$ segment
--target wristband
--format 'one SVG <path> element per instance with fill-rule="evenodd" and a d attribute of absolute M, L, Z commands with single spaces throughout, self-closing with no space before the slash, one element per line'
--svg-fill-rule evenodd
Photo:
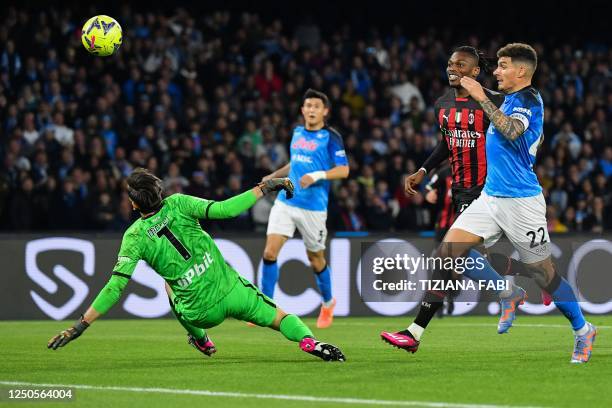
<path fill-rule="evenodd" d="M 422 166 L 419 170 L 419 171 L 421 170 L 425 171 L 424 172 L 426 176 L 428 172 L 426 171 L 428 170 L 423 167 Z"/>
<path fill-rule="evenodd" d="M 314 182 L 316 182 L 322 179 L 326 179 L 327 177 L 326 171 L 314 171 L 306 174 L 313 178 Z"/>

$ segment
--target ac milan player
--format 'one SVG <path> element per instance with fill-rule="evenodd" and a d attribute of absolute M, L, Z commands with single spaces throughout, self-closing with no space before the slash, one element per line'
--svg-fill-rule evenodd
<path fill-rule="evenodd" d="M 479 197 L 485 182 L 487 169 L 485 139 L 490 122 L 482 107 L 461 85 L 461 78 L 465 76 L 476 79 L 482 70 L 487 70 L 487 65 L 482 53 L 470 46 L 461 46 L 455 49 L 448 61 L 447 74 L 451 89 L 436 101 L 434 108 L 443 137 L 419 170 L 405 179 L 405 190 L 408 195 L 416 194 L 414 187 L 422 182 L 426 174 L 441 164 L 445 159 L 449 159 L 452 176 L 452 199 L 457 216 Z M 438 309 L 432 307 L 426 294 L 414 322 L 405 330 L 395 333 L 382 331 L 381 338 L 391 345 L 413 352 L 417 350 L 420 338 Z M 502 274 L 508 274 L 531 276 L 522 263 L 499 254 L 493 254 L 490 261 L 494 268 Z M 487 98 L 498 107 L 504 102 L 505 95 L 484 88 Z M 550 305 L 550 296 L 543 292 L 543 302 Z"/>
<path fill-rule="evenodd" d="M 422 182 L 426 174 L 441 164 L 444 160 L 449 159 L 453 178 L 452 189 L 453 202 L 457 213 L 461 212 L 474 200 L 480 195 L 486 176 L 486 161 L 485 144 L 486 130 L 489 125 L 489 121 L 481 107 L 460 84 L 460 78 L 466 75 L 476 79 L 482 70 L 486 69 L 486 62 L 475 48 L 463 45 L 455 50 L 448 61 L 447 72 L 449 83 L 451 89 L 435 102 L 435 112 L 443 136 L 435 149 L 417 172 L 406 178 L 405 189 L 408 194 L 416 194 L 414 187 Z M 498 106 L 503 103 L 504 95 L 485 89 L 488 98 Z"/>

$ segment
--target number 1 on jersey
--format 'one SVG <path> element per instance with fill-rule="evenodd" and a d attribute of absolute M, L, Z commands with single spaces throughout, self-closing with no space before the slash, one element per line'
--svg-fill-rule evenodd
<path fill-rule="evenodd" d="M 167 225 L 157 232 L 157 236 L 160 237 L 165 236 L 175 248 L 183 258 L 184 260 L 188 260 L 191 258 L 191 254 L 188 251 L 183 245 L 170 230 Z"/>

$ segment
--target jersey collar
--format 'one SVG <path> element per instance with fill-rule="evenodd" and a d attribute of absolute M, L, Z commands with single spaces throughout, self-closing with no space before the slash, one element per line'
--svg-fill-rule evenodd
<path fill-rule="evenodd" d="M 156 211 L 150 213 L 145 216 L 141 216 L 142 219 L 147 219 L 152 217 L 158 213 L 163 207 L 164 206 L 164 202 L 162 202 L 162 203 L 159 207 L 159 208 L 155 210 Z"/>

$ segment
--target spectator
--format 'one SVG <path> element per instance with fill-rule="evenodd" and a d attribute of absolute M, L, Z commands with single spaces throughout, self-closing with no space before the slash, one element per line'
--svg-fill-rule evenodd
<path fill-rule="evenodd" d="M 605 148 L 605 149 L 603 157 L 599 160 L 599 165 L 602 171 L 606 178 L 609 178 L 612 174 L 612 147 L 609 146 Z"/>
<path fill-rule="evenodd" d="M 572 159 L 576 160 L 580 153 L 582 147 L 582 143 L 578 135 L 575 133 L 573 131 L 571 123 L 567 122 L 562 125 L 561 131 L 553 136 L 551 143 L 553 150 L 557 145 L 562 144 L 567 147 L 571 155 Z"/>
<path fill-rule="evenodd" d="M 31 178 L 27 177 L 22 182 L 21 188 L 17 192 L 11 203 L 10 218 L 13 229 L 17 231 L 25 231 L 33 229 L 35 226 L 33 223 L 34 216 L 33 195 L 34 184 Z"/>
<path fill-rule="evenodd" d="M 422 196 L 405 197 L 402 178 L 415 170 L 436 146 L 439 135 L 433 104 L 445 91 L 444 71 L 451 44 L 445 31 L 433 28 L 423 35 L 369 24 L 363 27 L 364 36 L 354 34 L 355 20 L 339 26 L 325 24 L 326 17 L 308 18 L 291 34 L 274 15 L 265 23 L 255 12 L 236 16 L 227 11 L 192 15 L 179 8 L 172 17 L 152 10 L 144 14 L 127 7 L 119 14 L 130 29 L 125 31 L 124 46 L 112 59 L 85 58 L 78 33 L 79 7 L 60 19 L 55 6 L 39 11 L 37 36 L 24 36 L 32 22 L 9 17 L 33 12 L 21 5 L 1 18 L 5 41 L 0 47 L 0 164 L 0 229 L 14 228 L 11 211 L 18 209 L 25 193 L 23 182 L 31 178 L 34 213 L 29 229 L 95 228 L 122 231 L 133 217 L 121 183 L 134 167 L 145 166 L 165 180 L 168 194 L 182 191 L 209 198 L 223 198 L 232 192 L 241 191 L 288 162 L 292 127 L 300 123 L 301 93 L 310 86 L 325 91 L 331 100 L 329 123 L 342 134 L 353 177 L 332 185 L 337 202 L 330 200 L 330 211 L 338 214 L 331 227 L 354 230 L 420 230 L 431 228 L 435 210 L 423 202 Z M 610 228 L 612 198 L 608 187 L 612 172 L 612 100 L 610 46 L 593 47 L 581 36 L 568 40 L 551 36 L 535 46 L 548 50 L 540 55 L 539 86 L 544 99 L 546 140 L 539 150 L 535 169 L 549 204 L 569 230 L 601 231 Z M 227 223 L 218 228 L 264 228 L 265 201 L 252 215 L 256 222 Z M 507 39 L 501 27 L 495 35 L 483 36 L 482 48 L 493 51 Z M 93 220 L 92 208 L 106 208 L 100 212 L 108 215 L 109 202 L 117 211 L 112 220 Z M 490 88 L 495 86 L 490 75 L 484 74 L 481 81 Z"/>

